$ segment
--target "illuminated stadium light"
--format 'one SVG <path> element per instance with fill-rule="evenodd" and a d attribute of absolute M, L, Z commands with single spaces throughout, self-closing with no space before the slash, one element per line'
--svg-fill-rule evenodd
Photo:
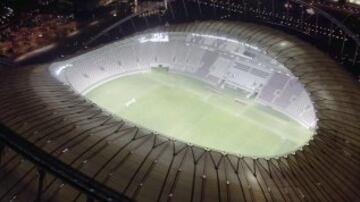
<path fill-rule="evenodd" d="M 141 37 L 138 39 L 140 43 L 153 42 L 168 42 L 169 40 L 168 34 L 166 33 L 154 33 L 149 36 L 148 35 Z"/>
<path fill-rule="evenodd" d="M 197 36 L 211 39 L 215 39 L 229 42 L 245 46 L 259 51 L 260 49 L 257 47 L 253 45 L 233 39 L 221 36 L 220 36 L 205 34 L 192 33 L 192 36 Z"/>
<path fill-rule="evenodd" d="M 59 76 L 62 72 L 64 70 L 69 67 L 72 67 L 74 65 L 70 64 L 66 64 L 64 65 L 59 67 L 55 70 L 55 74 Z"/>

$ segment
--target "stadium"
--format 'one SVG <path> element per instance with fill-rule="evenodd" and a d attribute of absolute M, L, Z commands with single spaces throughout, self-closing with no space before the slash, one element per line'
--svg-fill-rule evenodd
<path fill-rule="evenodd" d="M 300 1 L 291 1 L 292 8 L 297 6 L 311 16 L 300 20 L 305 31 L 314 18 L 338 27 L 324 40 L 329 52 L 310 43 L 311 40 L 281 26 L 270 26 L 284 21 L 269 20 L 263 8 L 261 20 L 245 20 L 250 12 L 260 12 L 249 4 L 229 5 L 229 2 L 185 1 L 156 2 L 156 9 L 144 10 L 139 5 L 137 12 L 129 9 L 129 13 L 85 41 L 82 47 L 55 58 L 32 65 L 17 66 L 11 62 L 2 59 L 0 69 L 0 120 L 1 126 L 0 201 L 355 201 L 360 201 L 360 108 L 358 102 L 360 95 L 359 83 L 348 72 L 357 72 L 360 63 L 358 35 L 317 7 Z M 280 13 L 283 3 L 279 11 L 273 3 L 271 13 Z"/>

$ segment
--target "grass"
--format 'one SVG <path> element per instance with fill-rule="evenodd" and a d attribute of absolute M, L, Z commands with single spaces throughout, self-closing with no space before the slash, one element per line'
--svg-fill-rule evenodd
<path fill-rule="evenodd" d="M 306 143 L 313 133 L 291 119 L 269 108 L 258 104 L 252 100 L 246 99 L 241 92 L 229 89 L 223 90 L 217 89 L 201 81 L 185 76 L 158 71 L 146 72 L 115 79 L 99 86 L 88 93 L 86 97 L 112 113 L 144 127 L 158 132 L 164 135 L 196 145 L 230 153 L 256 157 L 271 157 L 294 151 Z M 234 101 L 236 99 L 241 100 L 241 102 Z"/>

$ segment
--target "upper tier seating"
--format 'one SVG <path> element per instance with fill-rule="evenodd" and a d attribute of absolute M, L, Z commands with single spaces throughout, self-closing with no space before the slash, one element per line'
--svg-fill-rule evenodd
<path fill-rule="evenodd" d="M 51 68 L 55 76 L 62 81 L 70 85 L 80 93 L 85 93 L 94 87 L 116 77 L 138 72 L 150 71 L 152 67 L 160 66 L 168 67 L 170 71 L 191 76 L 215 86 L 228 87 L 235 89 L 241 89 L 250 95 L 257 94 L 257 101 L 291 117 L 307 127 L 313 127 L 316 121 L 311 102 L 309 97 L 300 83 L 290 75 L 290 71 L 281 66 L 277 66 L 272 59 L 255 49 L 233 41 L 206 35 L 195 35 L 190 33 L 172 32 L 157 34 L 145 34 L 126 39 L 103 47 L 63 62 L 53 64 Z M 72 64 L 58 74 L 59 68 Z"/>

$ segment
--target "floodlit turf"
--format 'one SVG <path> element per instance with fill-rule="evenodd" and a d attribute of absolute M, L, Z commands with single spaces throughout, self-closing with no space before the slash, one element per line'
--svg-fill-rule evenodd
<path fill-rule="evenodd" d="M 110 81 L 90 91 L 85 96 L 108 111 L 142 126 L 168 136 L 196 145 L 230 153 L 256 157 L 271 157 L 294 151 L 306 143 L 313 133 L 290 119 L 279 113 L 245 98 L 241 93 L 233 90 L 222 90 L 216 89 L 202 82 L 192 78 L 176 74 L 157 71 L 152 71 L 123 77 Z"/>

